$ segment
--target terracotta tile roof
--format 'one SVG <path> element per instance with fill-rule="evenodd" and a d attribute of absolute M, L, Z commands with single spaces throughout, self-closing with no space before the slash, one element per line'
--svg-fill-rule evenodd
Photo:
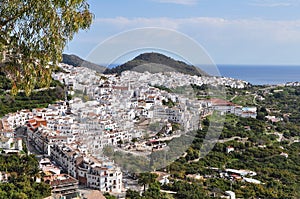
<path fill-rule="evenodd" d="M 237 106 L 237 105 L 233 103 L 226 100 L 221 99 L 217 98 L 214 98 L 207 100 L 213 104 L 213 105 L 224 106 Z"/>

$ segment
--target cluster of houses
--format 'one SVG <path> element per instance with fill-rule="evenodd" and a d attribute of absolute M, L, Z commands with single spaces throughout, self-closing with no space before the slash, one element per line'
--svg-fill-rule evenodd
<path fill-rule="evenodd" d="M 11 154 L 12 153 L 18 153 L 22 151 L 23 151 L 23 145 L 22 138 L 18 137 L 17 138 L 13 129 L 12 131 L 12 129 L 8 123 L 7 119 L 3 118 L 1 119 L 0 120 L 0 149 L 1 153 Z"/>
<path fill-rule="evenodd" d="M 112 162 L 102 157 L 93 157 L 84 143 L 84 133 L 92 132 L 93 127 L 87 123 L 80 123 L 72 116 L 66 114 L 68 105 L 64 102 L 58 102 L 57 104 L 51 105 L 47 108 L 42 109 L 24 110 L 13 113 L 0 120 L 1 127 L 0 136 L 0 148 L 7 153 L 13 151 L 22 152 L 22 138 L 15 138 L 15 133 L 12 129 L 19 126 L 27 126 L 26 138 L 27 142 L 34 146 L 37 150 L 45 156 L 50 158 L 53 161 L 41 159 L 40 166 L 45 175 L 43 180 L 51 185 L 53 194 L 60 195 L 67 195 L 76 193 L 79 184 L 105 192 L 120 193 L 122 190 L 122 174 L 121 169 Z M 114 125 L 104 124 L 99 126 L 95 124 L 98 128 L 98 134 L 102 130 L 111 128 Z M 107 136 L 106 144 L 112 144 L 117 133 Z M 124 136 L 124 134 L 120 133 L 116 136 Z M 4 173 L 2 181 L 6 179 Z M 99 138 L 98 141 L 104 141 Z"/>
<path fill-rule="evenodd" d="M 296 86 L 294 87 L 299 86 L 300 86 L 300 82 L 288 82 L 290 83 L 286 83 L 285 86 Z"/>
<path fill-rule="evenodd" d="M 53 196 L 58 197 L 75 194 L 77 194 L 78 190 L 78 180 L 71 176 L 70 175 L 61 173 L 61 169 L 53 162 L 51 162 L 49 158 L 44 158 L 40 160 L 39 165 L 44 174 L 43 180 L 47 183 L 52 187 L 52 192 Z"/>
<path fill-rule="evenodd" d="M 218 177 L 223 178 L 225 178 L 232 181 L 241 181 L 249 183 L 257 184 L 261 184 L 262 182 L 256 179 L 252 178 L 253 177 L 257 175 L 257 173 L 253 171 L 249 170 L 245 170 L 241 169 L 240 170 L 234 169 L 229 169 L 231 168 L 225 169 L 221 169 L 213 167 L 209 167 L 208 169 L 212 170 L 218 173 Z M 210 178 L 214 176 L 210 175 L 206 175 L 202 176 L 198 174 L 190 174 L 186 176 L 186 177 L 190 179 L 200 180 L 204 180 L 206 178 Z M 216 175 L 215 177 L 217 177 Z"/>
<path fill-rule="evenodd" d="M 225 169 L 225 171 L 220 172 L 220 177 L 225 178 L 227 178 L 231 180 L 238 180 L 250 183 L 257 184 L 261 184 L 261 181 L 251 178 L 252 177 L 257 175 L 257 173 L 253 171 L 247 170 L 243 170 L 229 169 Z"/>
<path fill-rule="evenodd" d="M 172 133 L 172 123 L 180 126 L 180 134 L 199 128 L 199 121 L 201 117 L 210 113 L 214 110 L 219 110 L 222 114 L 232 113 L 242 117 L 256 117 L 256 107 L 242 107 L 221 99 L 198 100 L 190 97 L 188 92 L 182 95 L 170 92 L 150 85 L 161 85 L 167 87 L 175 87 L 196 84 L 200 85 L 204 84 L 225 85 L 238 88 L 247 87 L 247 82 L 225 78 L 192 76 L 176 73 L 161 74 L 139 73 L 131 71 L 123 72 L 121 76 L 113 75 L 100 75 L 90 69 L 60 64 L 65 72 L 53 74 L 53 78 L 62 82 L 68 90 L 66 95 L 73 94 L 73 99 L 50 104 L 47 108 L 38 108 L 31 110 L 22 110 L 15 113 L 10 113 L 0 120 L 0 149 L 22 151 L 22 139 L 14 137 L 14 131 L 7 130 L 22 126 L 27 127 L 26 140 L 40 152 L 52 160 L 43 160 L 40 166 L 46 174 L 44 179 L 53 185 L 53 192 L 57 194 L 64 194 L 74 192 L 79 184 L 102 191 L 120 193 L 122 189 L 122 172 L 118 166 L 103 156 L 102 149 L 107 145 L 118 146 L 122 143 L 128 148 L 133 138 L 145 138 L 151 131 L 148 127 L 152 124 L 159 123 L 163 124 L 165 136 Z M 149 144 L 155 150 L 165 147 L 165 143 Z M 67 183 L 64 189 L 63 182 Z"/>
<path fill-rule="evenodd" d="M 220 111 L 223 114 L 228 114 L 226 113 L 234 114 L 241 117 L 248 118 L 256 118 L 257 116 L 257 107 L 245 107 L 238 105 L 235 104 L 226 100 L 215 98 L 213 98 L 206 101 L 207 102 L 207 106 L 212 108 L 212 109 Z"/>
<path fill-rule="evenodd" d="M 154 74 L 147 72 L 141 73 L 133 71 L 123 71 L 122 74 L 122 81 L 127 83 L 130 79 L 134 84 L 139 83 L 147 82 L 147 83 L 151 82 L 152 85 L 160 85 L 164 86 L 168 88 L 174 88 L 193 84 L 201 86 L 201 85 L 222 86 L 227 86 L 233 88 L 244 88 L 250 85 L 248 82 L 231 78 L 224 77 L 208 76 L 193 76 L 186 74 L 175 72 L 154 73 Z M 138 80 L 138 82 L 135 81 Z"/>

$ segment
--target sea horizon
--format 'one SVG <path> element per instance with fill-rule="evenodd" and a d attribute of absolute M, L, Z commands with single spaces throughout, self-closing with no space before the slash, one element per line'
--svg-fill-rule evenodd
<path fill-rule="evenodd" d="M 217 66 L 221 76 L 225 77 L 229 77 L 246 81 L 254 85 L 274 85 L 283 84 L 291 82 L 300 82 L 300 66 L 294 65 L 244 65 L 222 64 L 217 64 Z"/>
<path fill-rule="evenodd" d="M 272 85 L 285 84 L 291 82 L 300 82 L 300 65 L 275 65 L 269 64 L 216 64 L 218 70 L 221 77 L 225 77 L 237 79 L 246 81 L 253 85 Z M 122 64 L 110 64 L 107 68 L 113 68 Z"/>

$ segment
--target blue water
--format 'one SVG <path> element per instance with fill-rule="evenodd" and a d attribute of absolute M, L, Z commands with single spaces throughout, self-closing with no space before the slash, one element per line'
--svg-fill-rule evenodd
<path fill-rule="evenodd" d="M 269 84 L 267 85 L 281 84 L 289 82 L 300 82 L 300 66 L 264 66 L 238 65 L 218 65 L 218 68 L 220 72 L 221 76 L 244 80 L 254 85 L 262 85 Z"/>
<path fill-rule="evenodd" d="M 300 82 L 300 66 L 282 66 L 260 65 L 217 65 L 219 71 L 221 76 L 234 78 L 237 79 L 244 80 L 254 85 L 268 85 L 283 84 L 289 82 Z M 110 64 L 109 68 L 117 67 L 119 64 L 111 65 Z"/>

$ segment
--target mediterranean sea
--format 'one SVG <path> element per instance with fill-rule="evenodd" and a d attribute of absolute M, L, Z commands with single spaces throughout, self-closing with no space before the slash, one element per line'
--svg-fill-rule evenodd
<path fill-rule="evenodd" d="M 221 76 L 234 78 L 237 79 L 244 80 L 254 85 L 268 85 L 283 84 L 289 82 L 300 82 L 300 66 L 284 66 L 252 65 L 217 65 Z"/>

